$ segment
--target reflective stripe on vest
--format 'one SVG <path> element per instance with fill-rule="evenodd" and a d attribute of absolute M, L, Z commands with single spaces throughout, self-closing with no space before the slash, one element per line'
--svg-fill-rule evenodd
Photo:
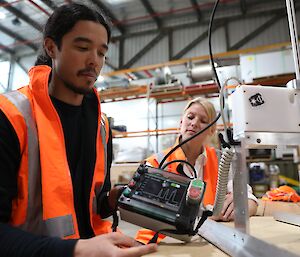
<path fill-rule="evenodd" d="M 56 236 L 63 237 L 75 234 L 72 218 L 72 215 L 69 215 L 53 218 L 43 221 L 42 214 L 42 205 L 41 182 L 39 151 L 39 146 L 36 125 L 35 121 L 34 121 L 31 107 L 29 99 L 25 95 L 18 91 L 12 91 L 7 93 L 3 94 L 18 110 L 22 115 L 25 121 L 27 129 L 27 135 L 28 139 L 27 143 L 28 149 L 28 203 L 25 223 L 20 226 L 20 228 L 26 231 L 41 235 Z"/>
<path fill-rule="evenodd" d="M 40 222 L 37 222 L 37 220 L 41 220 L 41 212 L 36 210 L 41 209 L 41 187 L 37 181 L 40 181 L 40 174 L 39 147 L 37 139 L 37 132 L 35 124 L 32 117 L 33 117 L 31 107 L 29 101 L 25 95 L 17 91 L 13 91 L 3 94 L 4 98 L 5 97 L 15 106 L 22 115 L 25 121 L 26 126 L 27 130 L 28 158 L 28 203 L 26 217 L 26 223 L 21 226 L 21 228 L 27 231 L 31 231 L 31 229 L 40 230 Z M 28 224 L 35 223 L 34 228 Z"/>
<path fill-rule="evenodd" d="M 100 130 L 101 137 L 103 148 L 104 146 L 104 156 L 105 160 L 104 165 L 104 178 L 106 177 L 107 171 L 107 134 L 106 127 L 105 125 L 107 121 L 103 113 L 102 115 L 101 113 Z M 101 183 L 101 185 L 96 185 L 95 188 L 95 196 L 93 200 L 93 211 L 96 215 L 97 211 L 97 200 L 101 193 L 104 183 Z"/>
<path fill-rule="evenodd" d="M 104 155 L 105 159 L 105 160 L 107 160 L 107 140 L 106 142 L 107 133 L 105 125 L 106 123 L 106 119 L 104 115 L 105 114 L 101 114 L 101 121 L 100 132 L 101 134 L 102 142 L 104 149 L 105 157 Z M 107 161 L 106 161 L 105 162 L 104 170 L 105 174 L 104 172 L 104 177 L 106 177 L 107 169 Z"/>
<path fill-rule="evenodd" d="M 31 107 L 30 100 L 22 93 L 18 91 L 13 91 L 3 94 L 3 97 L 7 98 L 17 109 L 24 118 L 27 130 L 28 163 L 28 202 L 25 222 L 21 225 L 19 227 L 24 230 L 35 234 L 53 236 L 61 237 L 61 238 L 73 235 L 75 234 L 74 224 L 71 213 L 63 216 L 51 218 L 43 221 L 43 216 L 41 178 L 39 146 L 38 136 L 35 122 Z M 103 143 L 104 149 L 105 161 L 107 154 L 105 119 L 102 117 L 100 125 L 101 138 Z M 96 197 L 101 193 L 102 186 L 97 190 Z M 105 162 L 105 171 L 104 178 L 106 175 L 106 160 Z"/>

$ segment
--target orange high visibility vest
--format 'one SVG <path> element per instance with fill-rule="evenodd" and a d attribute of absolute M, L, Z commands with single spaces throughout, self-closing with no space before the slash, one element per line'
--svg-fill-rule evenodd
<path fill-rule="evenodd" d="M 20 146 L 21 160 L 18 175 L 18 193 L 17 198 L 13 200 L 10 224 L 26 231 L 41 235 L 54 236 L 65 238 L 79 238 L 79 234 L 74 204 L 72 180 L 67 160 L 63 130 L 59 117 L 51 101 L 48 91 L 48 81 L 51 70 L 49 66 L 36 66 L 29 71 L 30 81 L 29 85 L 17 90 L 0 95 L 0 107 L 16 131 Z M 95 235 L 111 232 L 111 223 L 103 220 L 96 212 L 97 208 L 97 198 L 101 191 L 106 175 L 106 149 L 108 137 L 108 123 L 104 115 L 99 115 L 97 132 L 96 159 L 89 201 L 90 222 Z M 98 113 L 101 114 L 100 101 L 96 90 L 94 90 L 98 100 Z"/>
<path fill-rule="evenodd" d="M 209 205 L 207 204 L 213 205 L 214 203 L 216 193 L 218 174 L 218 158 L 215 149 L 211 147 L 205 146 L 207 157 L 206 163 L 204 167 L 204 174 L 203 179 L 206 183 L 206 189 L 203 201 L 204 206 Z M 175 145 L 167 149 L 160 153 L 153 155 L 145 160 L 148 162 L 154 167 L 158 167 L 160 162 L 166 154 L 178 144 L 178 138 Z M 149 242 L 156 233 L 152 231 L 147 229 L 142 229 L 137 232 L 136 236 L 136 240 L 145 244 Z M 181 148 L 179 148 L 169 156 L 165 162 L 166 163 L 175 160 L 186 160 L 185 155 Z M 175 162 L 168 165 L 167 170 L 174 173 L 179 174 L 177 171 L 177 166 L 181 163 Z M 157 242 L 161 241 L 165 236 L 160 234 Z"/>

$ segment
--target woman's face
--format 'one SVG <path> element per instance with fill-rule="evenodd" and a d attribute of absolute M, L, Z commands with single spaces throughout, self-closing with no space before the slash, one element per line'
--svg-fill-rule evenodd
<path fill-rule="evenodd" d="M 197 103 L 193 103 L 185 112 L 181 120 L 180 133 L 182 137 L 182 141 L 190 137 L 204 128 L 210 123 L 208 116 L 206 111 L 202 105 Z M 212 129 L 208 129 L 203 133 L 197 136 L 193 141 L 195 141 L 199 144 L 202 145 L 207 138 L 208 137 L 212 135 Z"/>

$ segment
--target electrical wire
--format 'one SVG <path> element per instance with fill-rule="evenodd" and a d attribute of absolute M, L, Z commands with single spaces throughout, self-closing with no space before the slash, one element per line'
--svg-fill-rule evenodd
<path fill-rule="evenodd" d="M 219 0 L 217 0 L 215 3 L 210 19 L 208 31 L 208 35 L 209 53 L 210 59 L 212 67 L 215 77 L 219 90 L 221 89 L 221 85 L 219 79 L 214 65 L 214 61 L 212 51 L 211 41 L 212 29 L 213 22 L 216 10 L 218 6 L 219 2 Z M 218 120 L 221 116 L 221 113 L 219 113 L 213 121 L 206 127 L 195 134 L 189 138 L 188 138 L 177 145 L 167 153 L 159 164 L 159 168 L 161 168 L 163 164 L 170 155 L 180 147 L 184 144 L 196 137 L 204 132 L 209 128 L 213 126 Z M 221 109 L 224 109 L 224 103 L 223 101 L 223 106 L 220 106 Z"/>
<path fill-rule="evenodd" d="M 197 173 L 193 165 L 187 161 L 183 160 L 174 160 L 169 162 L 168 162 L 161 167 L 161 169 L 163 169 L 169 165 L 173 163 L 179 162 L 187 164 L 192 170 L 193 172 L 194 177 L 193 178 L 188 176 L 188 175 L 184 173 L 184 170 L 182 175 L 184 175 L 191 179 L 196 178 L 197 178 Z"/>
<path fill-rule="evenodd" d="M 163 164 L 170 155 L 180 147 L 184 144 L 193 139 L 199 135 L 204 132 L 215 124 L 220 117 L 222 115 L 219 113 L 213 121 L 206 127 L 190 137 L 183 141 L 177 145 L 166 154 L 162 160 L 159 165 L 160 170 Z"/>
<path fill-rule="evenodd" d="M 228 179 L 230 168 L 231 162 L 234 156 L 234 150 L 226 148 L 223 152 L 219 163 L 219 168 L 217 186 L 217 190 L 214 203 L 213 214 L 215 216 L 219 216 L 222 210 L 227 192 L 227 190 Z"/>
<path fill-rule="evenodd" d="M 214 60 L 212 52 L 211 38 L 212 36 L 212 27 L 215 14 L 217 8 L 220 0 L 217 0 L 215 3 L 210 19 L 208 31 L 208 37 L 209 53 L 211 64 L 215 77 L 217 84 L 219 88 L 220 90 L 221 88 L 221 84 L 218 77 L 214 63 Z"/>
<path fill-rule="evenodd" d="M 226 87 L 229 80 L 236 80 L 238 83 L 239 86 L 241 83 L 238 78 L 234 77 L 229 77 L 231 78 L 226 79 L 223 85 L 222 86 L 220 91 L 220 95 L 219 100 L 220 106 L 225 106 L 225 101 L 224 90 Z M 224 112 L 224 108 L 220 108 L 222 123 L 223 123 L 224 131 L 227 131 L 228 129 L 226 121 Z M 227 133 L 224 134 L 226 134 L 227 142 L 228 140 Z"/>

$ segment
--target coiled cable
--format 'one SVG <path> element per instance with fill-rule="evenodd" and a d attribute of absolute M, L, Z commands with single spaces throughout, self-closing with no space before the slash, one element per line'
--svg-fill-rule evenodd
<path fill-rule="evenodd" d="M 223 205 L 225 200 L 225 197 L 227 193 L 227 189 L 228 179 L 231 162 L 234 156 L 234 150 L 226 148 L 223 151 L 220 162 L 219 163 L 218 178 L 217 185 L 217 189 L 214 206 L 213 213 L 214 216 L 219 216 L 222 210 Z"/>

